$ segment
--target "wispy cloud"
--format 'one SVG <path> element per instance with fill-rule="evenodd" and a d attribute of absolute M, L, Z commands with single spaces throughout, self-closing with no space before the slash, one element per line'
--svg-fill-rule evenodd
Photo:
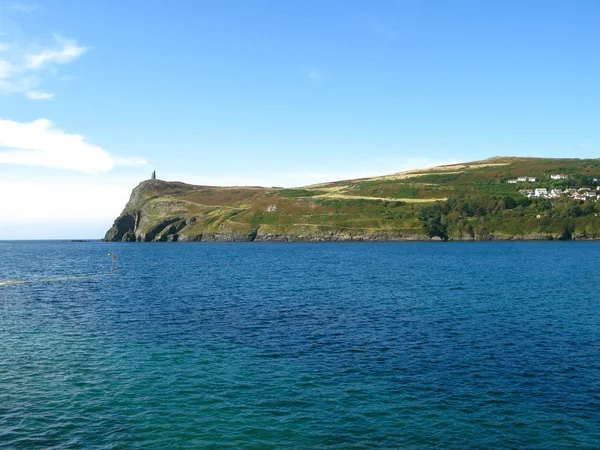
<path fill-rule="evenodd" d="M 9 120 L 0 120 L 0 164 L 8 164 L 67 169 L 87 173 L 97 173 L 109 171 L 117 165 L 145 165 L 146 161 L 140 158 L 132 158 L 114 157 L 100 147 L 88 143 L 83 136 L 75 134 L 69 134 L 57 128 L 48 119 L 39 119 L 29 123 L 22 123 Z"/>
<path fill-rule="evenodd" d="M 57 66 L 66 64 L 75 60 L 85 53 L 90 48 L 79 45 L 76 40 L 65 38 L 56 34 L 51 44 L 42 46 L 36 45 L 37 50 L 24 52 L 23 47 L 31 47 L 31 44 L 14 45 L 0 44 L 2 55 L 0 59 L 0 95 L 5 95 L 17 93 L 23 93 L 29 100 L 47 100 L 55 97 L 50 93 L 40 92 L 35 89 L 42 84 L 44 80 L 50 77 L 55 77 L 58 73 Z M 44 94 L 43 97 L 37 94 Z"/>
<path fill-rule="evenodd" d="M 76 59 L 88 50 L 88 48 L 77 45 L 75 40 L 66 39 L 60 36 L 56 36 L 55 39 L 59 44 L 59 48 L 46 48 L 37 53 L 25 55 L 26 62 L 23 67 L 26 69 L 40 69 L 52 64 L 64 64 L 72 61 Z"/>
<path fill-rule="evenodd" d="M 53 100 L 55 96 L 53 94 L 45 92 L 35 91 L 28 91 L 26 94 L 27 98 L 31 100 Z"/>

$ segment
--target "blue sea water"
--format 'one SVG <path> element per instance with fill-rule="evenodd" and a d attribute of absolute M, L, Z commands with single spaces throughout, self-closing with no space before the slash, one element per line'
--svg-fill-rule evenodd
<path fill-rule="evenodd" d="M 28 281 L 22 284 L 0 285 L 0 448 L 287 448 L 344 449 L 365 448 L 600 448 L 600 242 L 392 243 L 246 243 L 134 244 L 43 242 L 0 242 L 0 280 Z M 119 275 L 108 276 L 111 251 L 119 254 Z"/>

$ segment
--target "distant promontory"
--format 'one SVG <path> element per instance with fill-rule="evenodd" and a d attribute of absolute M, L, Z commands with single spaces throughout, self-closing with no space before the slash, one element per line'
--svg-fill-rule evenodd
<path fill-rule="evenodd" d="M 600 239 L 600 206 L 597 195 L 600 191 L 600 159 L 565 159 L 496 157 L 485 160 L 410 171 L 383 176 L 326 183 L 291 189 L 256 187 L 224 187 L 198 186 L 152 178 L 139 184 L 132 192 L 130 200 L 105 236 L 106 241 L 140 242 L 155 241 L 387 241 L 414 240 L 505 240 Z"/>

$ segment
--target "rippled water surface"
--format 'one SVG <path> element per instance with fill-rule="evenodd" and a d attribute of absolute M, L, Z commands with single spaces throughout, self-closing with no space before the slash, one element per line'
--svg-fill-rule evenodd
<path fill-rule="evenodd" d="M 330 244 L 130 244 L 35 242 L 1 242 L 0 247 L 0 280 L 28 281 L 0 286 L 0 448 L 257 448 L 600 448 L 600 243 L 422 243 Z M 119 275 L 109 277 L 110 251 L 119 253 Z"/>

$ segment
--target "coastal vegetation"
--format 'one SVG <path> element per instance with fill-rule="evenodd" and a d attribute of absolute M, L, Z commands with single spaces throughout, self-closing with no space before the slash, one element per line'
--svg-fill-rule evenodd
<path fill-rule="evenodd" d="M 404 172 L 380 177 L 332 182 L 292 189 L 255 187 L 217 187 L 188 185 L 183 183 L 147 180 L 134 189 L 130 201 L 105 237 L 112 241 L 158 241 L 343 240 L 418 240 L 422 239 L 457 240 L 530 239 L 600 239 L 600 205 L 594 195 L 600 180 L 600 159 L 560 159 L 497 157 L 481 161 Z M 585 188 L 590 196 L 578 201 L 566 195 L 532 198 L 519 192 L 532 187 L 532 182 L 514 183 L 509 181 L 521 177 L 536 178 L 535 188 L 568 190 Z M 552 179 L 552 174 L 564 174 L 568 178 Z"/>

